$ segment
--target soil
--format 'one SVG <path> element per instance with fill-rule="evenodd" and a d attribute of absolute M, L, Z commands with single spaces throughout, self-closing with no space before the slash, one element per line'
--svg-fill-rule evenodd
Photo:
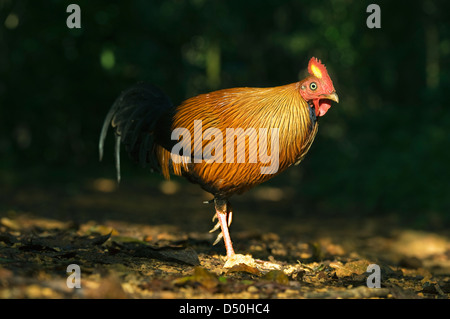
<path fill-rule="evenodd" d="M 214 225 L 211 219 L 214 212 L 213 206 L 201 202 L 211 199 L 210 195 L 189 184 L 175 181 L 154 184 L 123 182 L 118 189 L 114 181 L 107 179 L 88 180 L 84 185 L 66 185 L 62 187 L 25 186 L 18 188 L 6 188 L 1 191 L 0 230 L 0 298 L 155 298 L 159 299 L 184 298 L 234 298 L 301 299 L 316 298 L 450 299 L 450 239 L 444 228 L 430 231 L 407 225 L 396 215 L 350 217 L 346 216 L 323 216 L 303 210 L 300 203 L 282 188 L 261 186 L 245 195 L 232 198 L 234 214 L 230 229 L 235 251 L 261 262 L 256 264 L 239 264 L 225 269 L 225 250 L 222 241 L 213 246 L 217 233 L 208 233 Z"/>

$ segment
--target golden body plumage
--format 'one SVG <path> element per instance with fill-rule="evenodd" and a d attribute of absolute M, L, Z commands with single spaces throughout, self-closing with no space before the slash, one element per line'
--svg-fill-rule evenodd
<path fill-rule="evenodd" d="M 297 163 L 304 157 L 312 143 L 317 132 L 318 124 L 308 104 L 301 96 L 299 92 L 299 82 L 283 86 L 270 88 L 240 88 L 226 89 L 196 96 L 185 101 L 176 108 L 172 129 L 179 128 L 186 128 L 194 137 L 194 121 L 201 121 L 203 132 L 209 128 L 218 128 L 223 134 L 223 161 L 210 163 L 204 160 L 200 163 L 195 163 L 193 159 L 190 163 L 174 163 L 171 159 L 170 151 L 158 146 L 157 155 L 164 177 L 169 178 L 170 170 L 177 175 L 184 175 L 191 181 L 199 184 L 207 191 L 220 197 L 226 198 L 235 193 L 242 193 L 250 188 L 267 180 L 280 173 L 292 164 Z M 245 158 L 245 163 L 238 163 L 237 146 L 234 150 L 234 160 L 231 164 L 226 162 L 226 128 L 255 129 L 257 141 L 260 141 L 259 128 L 268 129 L 267 144 L 268 152 L 270 152 L 272 138 L 270 129 L 277 128 L 279 133 L 279 147 L 278 151 L 279 161 L 278 169 L 272 174 L 261 174 L 261 168 L 269 165 L 259 160 L 258 154 L 252 154 L 248 152 L 260 152 L 260 143 L 252 144 L 250 138 L 246 137 Z M 202 151 L 211 141 L 207 139 L 202 139 Z M 190 139 L 192 153 L 195 148 L 194 139 Z M 249 162 L 251 158 L 258 158 L 256 163 Z M 238 136 L 233 141 L 237 144 Z"/>

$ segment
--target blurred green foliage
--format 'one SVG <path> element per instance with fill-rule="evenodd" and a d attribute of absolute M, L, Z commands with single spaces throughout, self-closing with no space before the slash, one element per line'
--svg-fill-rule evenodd
<path fill-rule="evenodd" d="M 307 157 L 299 167 L 292 168 L 271 183 L 293 187 L 301 199 L 300 204 L 324 211 L 368 213 L 397 212 L 405 214 L 434 214 L 448 219 L 450 208 L 450 150 L 450 115 L 446 93 L 450 86 L 450 25 L 449 20 L 450 2 L 429 0 L 404 2 L 375 1 L 381 8 L 381 29 L 368 29 L 366 8 L 372 1 L 335 0 L 331 1 L 208 1 L 204 0 L 124 1 L 77 1 L 81 8 L 82 29 L 68 29 L 66 25 L 68 1 L 24 1 L 0 0 L 0 176 L 3 183 L 68 180 L 105 175 L 113 177 L 112 159 L 101 166 L 98 162 L 97 141 L 103 119 L 111 104 L 121 91 L 138 81 L 148 81 L 162 88 L 176 104 L 188 97 L 215 89 L 242 86 L 274 86 L 295 82 L 303 76 L 310 56 L 316 56 L 326 64 L 340 98 L 340 104 L 334 106 L 320 122 L 319 134 Z M 129 166 L 127 174 L 148 174 L 142 170 Z"/>

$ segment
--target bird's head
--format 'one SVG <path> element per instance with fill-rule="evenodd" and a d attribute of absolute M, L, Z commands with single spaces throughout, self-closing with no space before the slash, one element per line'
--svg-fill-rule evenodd
<path fill-rule="evenodd" d="M 331 106 L 331 100 L 339 104 L 339 99 L 332 82 L 324 65 L 316 58 L 312 57 L 309 62 L 308 67 L 308 72 L 310 76 L 300 82 L 300 93 L 303 98 L 314 105 L 316 116 L 323 116 Z"/>

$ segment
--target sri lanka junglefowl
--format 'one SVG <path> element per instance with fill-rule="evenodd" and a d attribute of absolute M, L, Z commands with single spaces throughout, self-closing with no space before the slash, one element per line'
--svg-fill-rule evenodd
<path fill-rule="evenodd" d="M 214 196 L 215 216 L 219 220 L 213 230 L 221 228 L 221 232 L 217 238 L 216 243 L 223 237 L 228 258 L 235 255 L 228 229 L 231 222 L 232 209 L 228 199 L 235 194 L 240 194 L 259 184 L 272 178 L 293 164 L 298 164 L 305 157 L 318 131 L 318 118 L 326 114 L 332 101 L 339 102 L 331 79 L 324 65 L 313 56 L 308 63 L 308 76 L 299 82 L 270 88 L 254 88 L 248 87 L 224 89 L 190 98 L 175 107 L 163 92 L 154 86 L 146 84 L 139 84 L 123 92 L 117 99 L 106 116 L 101 133 L 99 144 L 100 160 L 103 155 L 103 145 L 110 124 L 115 131 L 115 156 L 118 181 L 120 178 L 120 148 L 122 143 L 131 158 L 142 165 L 149 165 L 151 169 L 161 172 L 166 179 L 172 174 L 184 177 L 193 183 L 199 184 L 202 188 Z"/>

